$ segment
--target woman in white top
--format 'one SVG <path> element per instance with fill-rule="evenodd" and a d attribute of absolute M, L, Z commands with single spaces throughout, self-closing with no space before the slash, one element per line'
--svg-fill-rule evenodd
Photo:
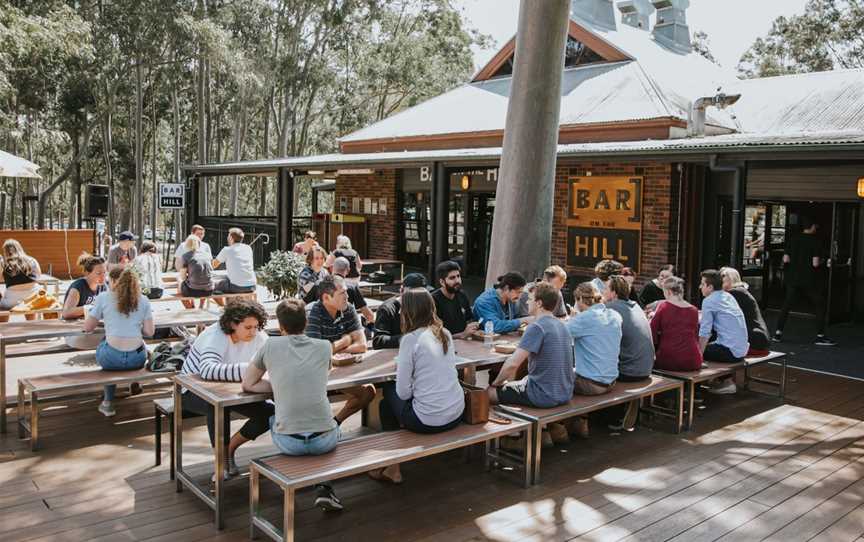
<path fill-rule="evenodd" d="M 414 288 L 403 293 L 401 299 L 401 326 L 403 334 L 399 349 L 396 382 L 384 388 L 384 400 L 380 405 L 380 419 L 385 430 L 402 427 L 416 433 L 439 433 L 460 425 L 464 408 L 464 394 L 457 377 L 455 352 L 452 337 L 436 314 L 434 300 L 426 288 Z M 370 472 L 371 478 L 401 484 L 402 478 L 399 464 Z"/>
<path fill-rule="evenodd" d="M 203 380 L 234 382 L 241 382 L 244 373 L 258 351 L 268 340 L 263 330 L 267 322 L 267 314 L 263 306 L 249 299 L 236 299 L 227 304 L 218 323 L 208 326 L 196 339 L 181 369 L 182 374 L 199 375 Z M 226 477 L 236 475 L 237 471 L 234 455 L 238 447 L 244 443 L 255 439 L 269 430 L 269 421 L 274 412 L 274 405 L 265 401 L 232 407 L 230 411 L 248 418 L 240 430 L 229 439 L 230 429 L 229 422 L 230 416 L 226 416 L 223 434 L 228 447 Z M 207 416 L 207 424 L 211 445 L 214 446 L 214 409 L 211 405 L 194 394 L 183 392 L 183 410 Z"/>
<path fill-rule="evenodd" d="M 161 275 L 162 263 L 160 255 L 159 257 L 157 246 L 152 241 L 144 241 L 141 245 L 141 250 L 139 254 L 133 262 L 134 267 L 137 269 L 140 275 L 142 290 L 147 298 L 152 300 L 161 298 L 163 294 L 163 287 Z"/>

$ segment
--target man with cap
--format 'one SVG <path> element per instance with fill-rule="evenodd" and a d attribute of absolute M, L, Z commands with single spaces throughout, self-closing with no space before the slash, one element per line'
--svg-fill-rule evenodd
<path fill-rule="evenodd" d="M 137 250 L 135 246 L 135 235 L 129 231 L 123 231 L 117 236 L 118 242 L 109 249 L 107 259 L 108 272 L 117 267 L 124 267 L 133 261 L 137 255 Z"/>
<path fill-rule="evenodd" d="M 375 319 L 374 334 L 372 342 L 373 349 L 398 349 L 402 334 L 401 327 L 401 295 L 387 300 L 379 307 Z M 413 288 L 426 288 L 426 280 L 423 274 L 417 273 L 410 273 L 404 277 L 399 294 Z"/>

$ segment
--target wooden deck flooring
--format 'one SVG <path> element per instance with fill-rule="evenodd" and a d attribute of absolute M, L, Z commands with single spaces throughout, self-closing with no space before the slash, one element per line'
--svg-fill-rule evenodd
<path fill-rule="evenodd" d="M 312 492 L 299 493 L 297 520 L 299 540 L 457 542 L 461 541 L 672 540 L 797 540 L 852 541 L 864 538 L 864 382 L 793 370 L 787 403 L 747 391 L 736 396 L 708 397 L 697 418 L 696 431 L 676 436 L 662 428 L 639 427 L 634 433 L 613 434 L 596 424 L 593 437 L 543 452 L 543 483 L 525 491 L 511 472 L 484 473 L 479 458 L 467 464 L 459 451 L 402 466 L 406 484 L 387 487 L 360 475 L 334 484 L 347 510 L 328 515 L 312 507 Z M 226 530 L 215 531 L 210 510 L 187 492 L 177 494 L 164 466 L 153 468 L 152 393 L 119 401 L 117 418 L 109 420 L 96 413 L 96 399 L 47 411 L 42 428 L 44 450 L 32 454 L 11 425 L 8 436 L 0 438 L 0 540 L 92 540 L 225 541 L 248 539 L 248 483 L 246 478 L 229 483 Z M 186 462 L 210 458 L 205 428 L 200 423 L 187 433 Z M 273 450 L 264 436 L 245 450 L 241 462 Z M 280 499 L 273 487 L 265 484 L 264 502 L 277 517 Z"/>

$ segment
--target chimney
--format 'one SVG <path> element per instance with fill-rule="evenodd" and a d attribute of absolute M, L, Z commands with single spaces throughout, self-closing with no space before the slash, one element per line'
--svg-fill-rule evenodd
<path fill-rule="evenodd" d="M 657 21 L 653 30 L 653 35 L 657 41 L 679 53 L 688 53 L 692 51 L 689 30 L 686 21 L 686 10 L 690 4 L 690 0 L 651 0 L 652 5 L 657 9 Z"/>
<path fill-rule="evenodd" d="M 570 11 L 571 17 L 575 16 L 590 23 L 595 26 L 608 30 L 617 30 L 614 11 L 613 0 L 571 0 Z"/>
<path fill-rule="evenodd" d="M 648 30 L 650 25 L 649 20 L 651 13 L 655 10 L 651 4 L 650 0 L 624 0 L 617 3 L 618 8 L 622 15 L 622 23 L 635 28 Z"/>

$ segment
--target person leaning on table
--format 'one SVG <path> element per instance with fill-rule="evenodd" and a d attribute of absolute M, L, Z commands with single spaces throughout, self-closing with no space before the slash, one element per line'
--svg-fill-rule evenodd
<path fill-rule="evenodd" d="M 198 376 L 209 381 L 240 382 L 247 367 L 261 347 L 265 344 L 267 337 L 263 330 L 267 321 L 267 314 L 263 306 L 255 301 L 244 299 L 236 299 L 227 304 L 218 322 L 209 326 L 196 338 L 182 367 L 181 374 Z M 239 446 L 267 432 L 269 428 L 269 419 L 274 413 L 273 404 L 263 401 L 257 403 L 247 404 L 231 407 L 230 412 L 238 413 L 248 418 L 239 431 L 228 439 L 230 431 L 230 414 L 226 411 L 223 435 L 228 446 L 225 477 L 234 476 L 238 473 L 234 457 Z M 214 433 L 214 407 L 193 393 L 184 390 L 182 402 L 183 410 L 207 416 L 207 425 L 211 446 L 215 446 Z"/>
<path fill-rule="evenodd" d="M 41 269 L 38 262 L 33 258 L 26 254 L 21 244 L 16 239 L 8 239 L 2 244 L 2 272 L 5 288 L 0 304 L 0 310 L 9 310 L 39 290 L 38 278 L 41 274 Z"/>
<path fill-rule="evenodd" d="M 341 435 L 339 426 L 333 417 L 327 393 L 328 376 L 331 366 L 332 347 L 328 341 L 304 336 L 307 321 L 305 303 L 299 299 L 286 299 L 277 306 L 276 311 L 281 336 L 269 338 L 253 358 L 243 375 L 242 384 L 243 391 L 255 393 L 274 393 L 275 413 L 269 419 L 272 441 L 282 454 L 293 456 L 320 455 L 333 451 Z M 329 485 L 317 484 L 315 505 L 327 511 L 343 510 L 342 504 Z M 270 380 L 263 378 L 266 371 Z"/>

